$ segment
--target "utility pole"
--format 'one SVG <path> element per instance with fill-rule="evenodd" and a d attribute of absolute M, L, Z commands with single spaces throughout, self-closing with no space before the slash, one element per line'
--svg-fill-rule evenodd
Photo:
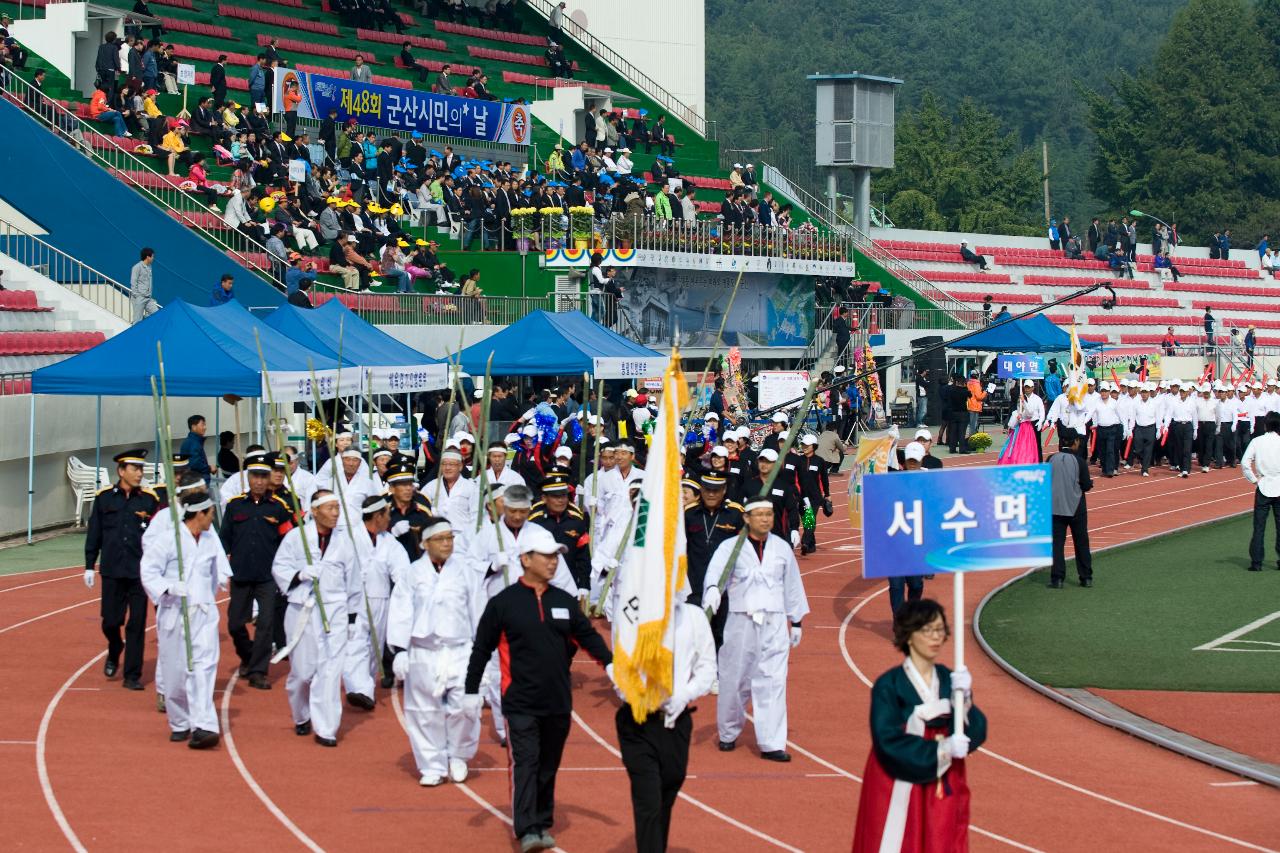
<path fill-rule="evenodd" d="M 1051 212 L 1049 182 L 1049 165 L 1047 140 L 1042 140 L 1043 180 L 1044 204 L 1044 213 L 1046 227 L 1051 220 Z"/>

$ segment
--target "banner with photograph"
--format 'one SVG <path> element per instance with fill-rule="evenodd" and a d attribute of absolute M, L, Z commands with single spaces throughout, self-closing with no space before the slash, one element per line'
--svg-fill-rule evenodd
<path fill-rule="evenodd" d="M 295 85 L 301 98 L 297 111 L 300 117 L 323 120 L 331 109 L 337 110 L 337 121 L 342 124 L 353 117 L 360 124 L 401 132 L 418 132 L 487 142 L 529 145 L 531 135 L 531 113 L 526 105 L 514 104 L 453 96 L 318 75 L 285 68 L 276 68 L 273 90 L 273 111 L 283 112 L 285 91 Z"/>

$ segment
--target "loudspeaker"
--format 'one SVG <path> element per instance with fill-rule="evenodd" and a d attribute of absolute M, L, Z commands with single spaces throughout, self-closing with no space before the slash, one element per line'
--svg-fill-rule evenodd
<path fill-rule="evenodd" d="M 936 427 L 942 423 L 943 403 L 940 391 L 948 382 L 945 348 L 939 346 L 930 352 L 917 356 L 916 353 L 941 344 L 944 339 L 940 336 L 925 336 L 910 341 L 913 355 L 913 378 L 927 372 L 928 380 L 927 385 L 928 389 L 926 415 L 921 419 L 917 411 L 917 421 Z M 921 399 L 917 396 L 917 407 Z"/>

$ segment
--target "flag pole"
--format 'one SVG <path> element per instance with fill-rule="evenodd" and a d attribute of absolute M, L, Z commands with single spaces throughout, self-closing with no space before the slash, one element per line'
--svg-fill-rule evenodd
<path fill-rule="evenodd" d="M 181 518 L 178 512 L 178 493 L 173 471 L 170 441 L 171 425 L 168 415 L 167 397 L 163 395 L 166 387 L 161 341 L 157 341 L 157 353 L 160 377 L 160 389 L 158 393 L 155 377 L 150 378 L 157 424 L 163 438 L 164 464 L 168 486 L 168 506 L 174 530 L 178 577 L 181 583 L 186 580 L 183 562 L 181 536 Z M 187 596 L 183 595 L 180 600 L 187 671 L 192 672 L 194 668 L 193 649 L 190 626 Z"/>
<path fill-rule="evenodd" d="M 954 670 L 958 671 L 964 668 L 965 636 L 965 594 L 964 573 L 958 571 L 953 574 L 954 599 L 953 604 L 953 616 L 956 621 L 954 659 Z M 952 704 L 955 735 L 964 735 L 965 712 L 963 691 L 955 689 L 953 681 Z"/>

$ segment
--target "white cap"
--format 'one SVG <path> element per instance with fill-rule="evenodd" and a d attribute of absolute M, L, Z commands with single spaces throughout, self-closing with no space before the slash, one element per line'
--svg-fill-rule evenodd
<path fill-rule="evenodd" d="M 484 393 L 482 389 L 476 389 L 474 392 L 474 399 L 483 399 Z"/>
<path fill-rule="evenodd" d="M 903 452 L 905 459 L 909 460 L 922 461 L 926 453 L 924 445 L 918 442 L 912 441 L 906 445 Z"/>
<path fill-rule="evenodd" d="M 503 443 L 508 446 L 516 445 L 519 442 L 521 437 L 519 433 L 509 433 L 503 438 Z"/>
<path fill-rule="evenodd" d="M 526 437 L 536 437 L 538 432 L 536 426 L 529 424 L 522 429 L 522 435 Z"/>
<path fill-rule="evenodd" d="M 1219 380 L 1213 380 L 1212 387 L 1214 391 L 1221 391 L 1225 389 L 1224 384 Z"/>
<path fill-rule="evenodd" d="M 921 439 L 929 441 L 934 440 L 930 430 L 926 428 L 920 428 L 915 432 L 914 437 L 916 439 Z"/>
<path fill-rule="evenodd" d="M 1197 393 L 1209 393 L 1211 390 L 1209 383 L 1201 383 L 1196 387 Z"/>
<path fill-rule="evenodd" d="M 572 458 L 573 453 L 571 449 L 565 446 L 559 446 L 554 452 L 554 456 L 557 458 Z"/>
<path fill-rule="evenodd" d="M 1264 387 L 1261 382 L 1255 381 L 1251 384 L 1251 388 L 1256 389 L 1262 390 Z"/>
<path fill-rule="evenodd" d="M 772 462 L 776 462 L 778 458 L 778 452 L 770 448 L 766 448 L 761 450 L 758 458 L 767 460 Z"/>
<path fill-rule="evenodd" d="M 1154 391 L 1156 386 L 1153 382 L 1148 381 L 1140 384 L 1140 390 L 1150 392 Z"/>
<path fill-rule="evenodd" d="M 734 163 L 732 168 L 738 168 L 738 169 L 742 168 L 742 164 L 740 163 Z"/>
<path fill-rule="evenodd" d="M 1093 377 L 1087 377 L 1086 382 L 1087 384 L 1091 384 L 1092 385 L 1097 384 L 1097 380 Z"/>
<path fill-rule="evenodd" d="M 712 449 L 711 453 L 713 456 L 724 457 L 729 457 L 729 450 L 723 446 L 717 445 Z"/>
<path fill-rule="evenodd" d="M 1175 378 L 1171 378 L 1167 383 L 1169 388 L 1181 387 L 1183 383 L 1180 379 Z"/>
<path fill-rule="evenodd" d="M 775 423 L 787 424 L 789 423 L 789 419 L 785 413 L 781 412 L 777 412 L 772 416 L 771 421 Z"/>
<path fill-rule="evenodd" d="M 633 388 L 629 388 L 624 391 L 624 397 L 633 397 L 638 396 L 638 392 Z"/>
<path fill-rule="evenodd" d="M 460 445 L 458 438 L 450 438 L 446 440 L 445 447 L 446 450 L 460 450 Z"/>
<path fill-rule="evenodd" d="M 713 420 L 720 421 L 719 415 L 715 412 L 709 412 L 705 415 L 704 420 Z"/>
<path fill-rule="evenodd" d="M 474 436 L 470 433 L 465 431 L 454 432 L 453 439 L 459 442 L 468 442 L 474 444 L 476 443 Z"/>
<path fill-rule="evenodd" d="M 802 445 L 811 446 L 815 446 L 819 443 L 817 437 L 811 434 L 806 434 L 801 440 Z"/>
<path fill-rule="evenodd" d="M 846 371 L 845 365 L 836 365 L 834 368 L 834 374 L 838 375 Z"/>
<path fill-rule="evenodd" d="M 538 525 L 526 525 L 529 529 L 523 530 L 518 548 L 521 555 L 534 552 L 547 555 L 565 553 L 568 549 L 563 545 L 559 544 L 548 530 Z"/>

